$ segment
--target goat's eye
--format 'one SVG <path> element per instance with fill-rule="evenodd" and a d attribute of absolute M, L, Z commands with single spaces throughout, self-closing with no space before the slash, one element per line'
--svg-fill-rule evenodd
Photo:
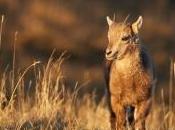
<path fill-rule="evenodd" d="M 122 37 L 122 41 L 128 41 L 130 38 L 129 34 L 128 36 L 126 36 Z"/>

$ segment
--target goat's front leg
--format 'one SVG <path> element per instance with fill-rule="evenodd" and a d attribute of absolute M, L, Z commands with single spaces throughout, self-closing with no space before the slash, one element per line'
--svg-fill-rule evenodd
<path fill-rule="evenodd" d="M 125 130 L 126 128 L 126 115 L 125 108 L 119 104 L 116 104 L 116 115 L 117 113 L 116 120 L 116 127 L 117 129 L 115 130 Z"/>
<path fill-rule="evenodd" d="M 115 130 L 125 130 L 126 122 L 126 116 L 125 109 L 122 105 L 115 102 L 113 102 L 112 105 L 112 109 L 115 114 L 115 118 L 112 119 L 115 119 L 115 123 L 116 124 L 112 123 L 114 129 L 115 127 Z"/>
<path fill-rule="evenodd" d="M 134 116 L 135 120 L 135 130 L 146 130 L 145 125 L 145 120 L 149 112 L 151 105 L 151 99 L 148 99 L 148 100 L 140 102 L 137 106 L 136 104 Z"/>

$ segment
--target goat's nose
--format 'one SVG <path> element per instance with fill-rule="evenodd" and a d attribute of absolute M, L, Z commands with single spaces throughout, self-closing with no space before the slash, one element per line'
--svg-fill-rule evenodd
<path fill-rule="evenodd" d="M 106 55 L 109 55 L 113 52 L 111 50 L 106 50 Z"/>

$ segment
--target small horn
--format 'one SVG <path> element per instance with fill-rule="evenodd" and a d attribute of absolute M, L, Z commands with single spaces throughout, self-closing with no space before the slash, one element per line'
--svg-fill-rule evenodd
<path fill-rule="evenodd" d="M 113 21 L 115 21 L 116 17 L 115 12 L 113 16 Z"/>
<path fill-rule="evenodd" d="M 110 26 L 114 23 L 110 18 L 109 16 L 106 17 L 108 25 Z"/>

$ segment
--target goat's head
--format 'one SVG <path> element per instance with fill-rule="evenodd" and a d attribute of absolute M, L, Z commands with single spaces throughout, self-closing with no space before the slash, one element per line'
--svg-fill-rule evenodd
<path fill-rule="evenodd" d="M 121 59 L 120 55 L 125 53 L 123 52 L 126 51 L 127 46 L 130 44 L 135 43 L 133 44 L 138 43 L 139 39 L 138 34 L 140 29 L 142 25 L 143 19 L 141 15 L 135 22 L 131 24 L 127 24 L 126 22 L 120 23 L 115 22 L 115 21 L 110 19 L 108 15 L 107 17 L 107 22 L 109 26 L 108 34 L 108 38 L 109 42 L 106 51 L 106 59 L 111 60 L 117 59 Z"/>

